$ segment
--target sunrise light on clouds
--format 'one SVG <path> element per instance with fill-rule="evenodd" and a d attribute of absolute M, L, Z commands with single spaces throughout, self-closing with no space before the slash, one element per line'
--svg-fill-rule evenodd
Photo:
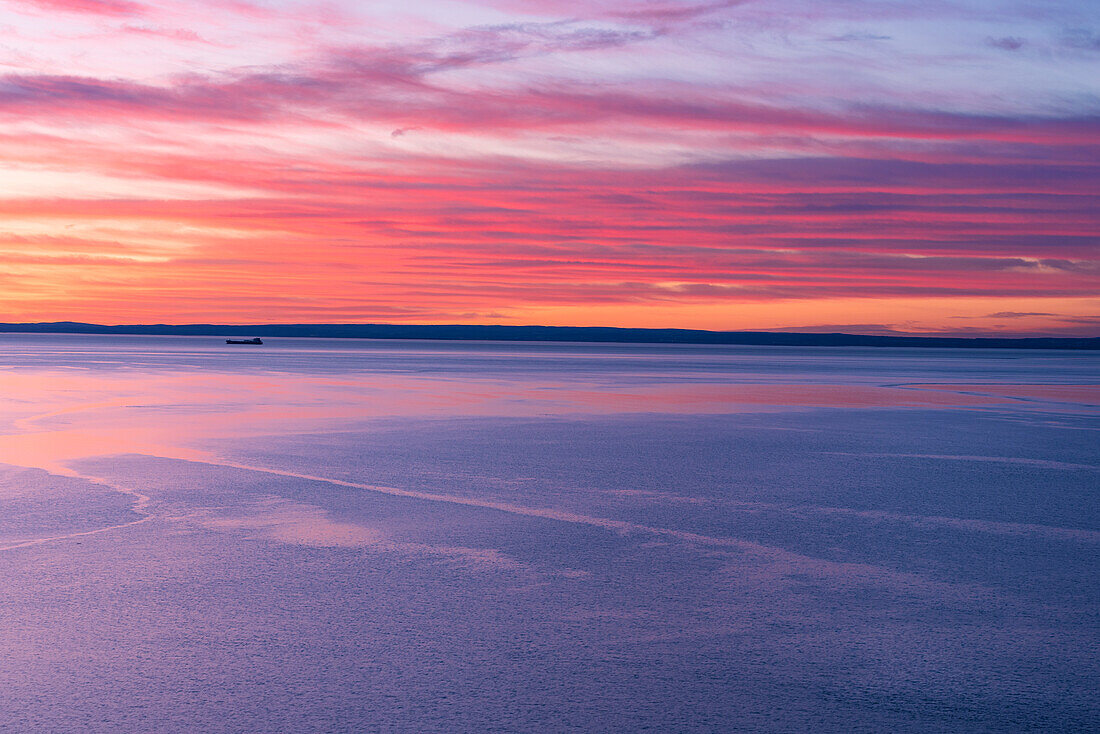
<path fill-rule="evenodd" d="M 302 2 L 82 0 L 2 0 L 0 20 L 0 321 L 80 320 L 107 323 L 416 322 L 685 327 L 716 329 L 831 329 L 868 332 L 1095 335 L 1100 195 L 1100 16 L 1090 3 L 957 2 L 661 1 L 482 0 L 478 2 Z"/>

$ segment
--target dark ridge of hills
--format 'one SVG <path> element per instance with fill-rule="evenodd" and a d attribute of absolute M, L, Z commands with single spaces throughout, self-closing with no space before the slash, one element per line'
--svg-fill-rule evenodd
<path fill-rule="evenodd" d="M 74 322 L 53 322 L 49 323 L 0 323 L 0 333 L 44 333 L 253 337 L 294 337 L 445 340 L 709 344 L 722 345 L 910 347 L 926 348 L 1061 349 L 1100 350 L 1100 337 L 1065 337 L 989 338 L 927 336 L 887 336 L 832 333 L 778 332 L 725 332 L 683 329 L 649 329 L 639 328 L 476 325 L 316 324 L 277 324 L 243 325 L 190 324 L 182 325 L 103 325 Z"/>

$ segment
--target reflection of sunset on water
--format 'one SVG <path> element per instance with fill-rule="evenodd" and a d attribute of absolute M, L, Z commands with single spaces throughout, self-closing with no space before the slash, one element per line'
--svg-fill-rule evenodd
<path fill-rule="evenodd" d="M 876 721 L 892 732 L 917 719 L 941 729 L 1011 730 L 1020 720 L 1041 721 L 1058 705 L 1068 731 L 1100 709 L 1095 687 L 1080 685 L 1067 703 L 1066 682 L 1095 662 L 1095 633 L 1084 600 L 1100 594 L 1096 549 L 1095 354 L 883 349 L 388 342 L 276 339 L 243 352 L 208 338 L 0 335 L 0 639 L 0 729 L 16 731 L 325 731 L 397 721 L 394 728 L 553 731 L 569 719 L 581 730 L 716 731 L 734 720 L 808 731 L 848 731 L 851 721 Z M 951 690 L 930 703 L 927 689 L 949 683 Z"/>
<path fill-rule="evenodd" d="M 128 453 L 181 456 L 210 441 L 242 436 L 345 429 L 361 421 L 388 417 L 481 415 L 520 417 L 524 416 L 619 413 L 726 413 L 799 407 L 959 407 L 1003 404 L 1009 397 L 1021 394 L 1066 399 L 1087 399 L 1095 393 L 1080 386 L 935 386 L 920 386 L 921 390 L 875 385 L 804 385 L 696 383 L 691 385 L 659 384 L 623 388 L 585 384 L 585 380 L 476 378 L 444 379 L 364 373 L 348 378 L 277 374 L 258 377 L 219 373 L 128 372 L 124 375 L 54 371 L 16 372 L 0 372 L 0 391 L 19 398 L 0 404 L 0 417 L 7 413 L 16 432 L 0 435 L 0 462 L 59 470 L 70 460 L 92 456 Z M 33 406 L 50 408 L 45 413 L 23 414 Z"/>

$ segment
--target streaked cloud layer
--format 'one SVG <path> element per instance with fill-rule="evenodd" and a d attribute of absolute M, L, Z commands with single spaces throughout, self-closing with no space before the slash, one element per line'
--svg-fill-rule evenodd
<path fill-rule="evenodd" d="M 104 322 L 404 321 L 696 327 L 717 329 L 838 327 L 917 332 L 1095 334 L 1100 263 L 1100 18 L 1086 3 L 717 1 L 421 0 L 410 3 L 74 0 L 0 0 L 0 321 L 80 319 Z"/>

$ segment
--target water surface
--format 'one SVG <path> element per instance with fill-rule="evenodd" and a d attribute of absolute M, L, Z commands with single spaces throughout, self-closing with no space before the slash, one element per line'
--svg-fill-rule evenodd
<path fill-rule="evenodd" d="M 1100 356 L 1075 352 L 271 340 L 262 347 L 228 347 L 214 338 L 0 335 L 0 730 L 25 731 L 812 731 L 1085 731 L 1100 726 L 1100 563 L 1097 442 Z"/>

